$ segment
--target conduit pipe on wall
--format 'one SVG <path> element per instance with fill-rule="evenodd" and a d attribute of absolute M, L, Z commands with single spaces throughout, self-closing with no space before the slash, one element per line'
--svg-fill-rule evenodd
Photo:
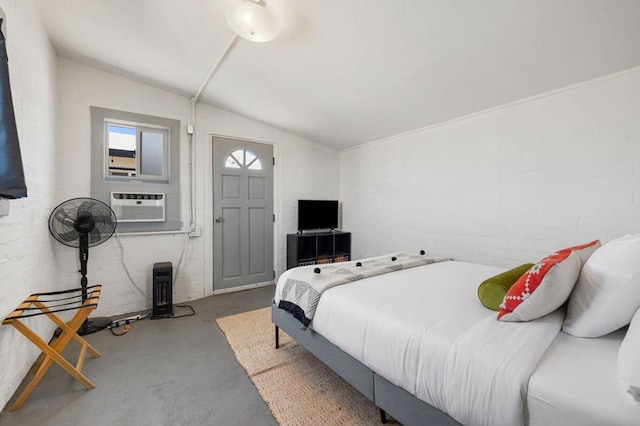
<path fill-rule="evenodd" d="M 190 231 L 192 231 L 195 224 L 194 217 L 194 200 L 195 186 L 194 184 L 195 178 L 194 174 L 195 170 L 193 166 L 193 144 L 195 131 L 196 111 L 196 104 L 192 98 L 191 105 L 191 124 L 188 128 L 189 148 L 188 152 L 189 158 L 188 157 L 189 177 L 190 190 L 189 197 L 189 203 Z"/>
<path fill-rule="evenodd" d="M 234 33 L 230 39 L 227 43 L 223 51 L 209 73 L 207 77 L 202 84 L 197 92 L 191 100 L 192 103 L 195 104 L 197 103 L 201 94 L 211 79 L 213 75 L 226 56 L 229 51 L 236 40 L 238 36 Z"/>
<path fill-rule="evenodd" d="M 194 231 L 196 226 L 194 217 L 195 213 L 195 199 L 194 195 L 196 191 L 196 184 L 194 162 L 194 138 L 196 130 L 196 107 L 202 93 L 206 87 L 235 42 L 238 36 L 234 33 L 227 43 L 224 49 L 210 71 L 195 95 L 191 99 L 191 124 L 188 130 L 189 138 L 189 159 L 188 163 L 189 169 L 190 188 L 189 195 L 189 214 L 190 220 L 189 231 Z"/>

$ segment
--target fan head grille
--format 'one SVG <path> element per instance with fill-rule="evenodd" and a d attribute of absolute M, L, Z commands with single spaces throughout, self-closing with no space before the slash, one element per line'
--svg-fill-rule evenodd
<path fill-rule="evenodd" d="M 68 200 L 57 206 L 52 212 L 49 218 L 49 229 L 51 234 L 56 240 L 65 245 L 78 248 L 80 244 L 80 236 L 84 234 L 88 235 L 89 248 L 102 243 L 111 237 L 115 230 L 117 225 L 117 220 L 115 214 L 109 206 L 101 201 L 95 199 L 82 197 Z"/>

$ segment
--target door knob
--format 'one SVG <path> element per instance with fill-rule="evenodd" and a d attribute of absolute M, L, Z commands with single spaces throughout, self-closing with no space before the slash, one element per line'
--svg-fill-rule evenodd
<path fill-rule="evenodd" d="M 221 223 L 224 222 L 224 218 L 219 216 L 215 218 L 215 222 Z"/>

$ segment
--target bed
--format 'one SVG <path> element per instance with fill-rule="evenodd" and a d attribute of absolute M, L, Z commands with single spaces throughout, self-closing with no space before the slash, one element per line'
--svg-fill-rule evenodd
<path fill-rule="evenodd" d="M 497 322 L 495 313 L 478 302 L 477 287 L 484 279 L 504 271 L 500 268 L 450 260 L 441 261 L 380 274 L 327 288 L 319 299 L 311 321 L 306 325 L 288 311 L 280 308 L 285 284 L 301 274 L 308 277 L 316 267 L 295 268 L 284 273 L 278 281 L 272 309 L 272 320 L 276 327 L 283 330 L 383 410 L 405 425 L 456 425 L 460 424 L 521 425 L 636 425 L 640 424 L 640 406 L 617 384 L 616 363 L 618 349 L 625 335 L 625 328 L 599 339 L 584 339 L 571 336 L 561 331 L 566 309 L 565 305 L 535 321 L 517 322 Z M 358 262 L 347 262 L 344 267 L 353 267 Z"/>

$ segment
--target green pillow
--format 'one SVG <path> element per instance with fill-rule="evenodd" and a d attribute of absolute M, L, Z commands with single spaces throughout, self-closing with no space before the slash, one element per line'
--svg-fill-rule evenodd
<path fill-rule="evenodd" d="M 511 286 L 535 264 L 527 263 L 497 275 L 489 278 L 482 282 L 478 288 L 478 296 L 483 305 L 489 309 L 497 311 L 505 296 Z"/>

